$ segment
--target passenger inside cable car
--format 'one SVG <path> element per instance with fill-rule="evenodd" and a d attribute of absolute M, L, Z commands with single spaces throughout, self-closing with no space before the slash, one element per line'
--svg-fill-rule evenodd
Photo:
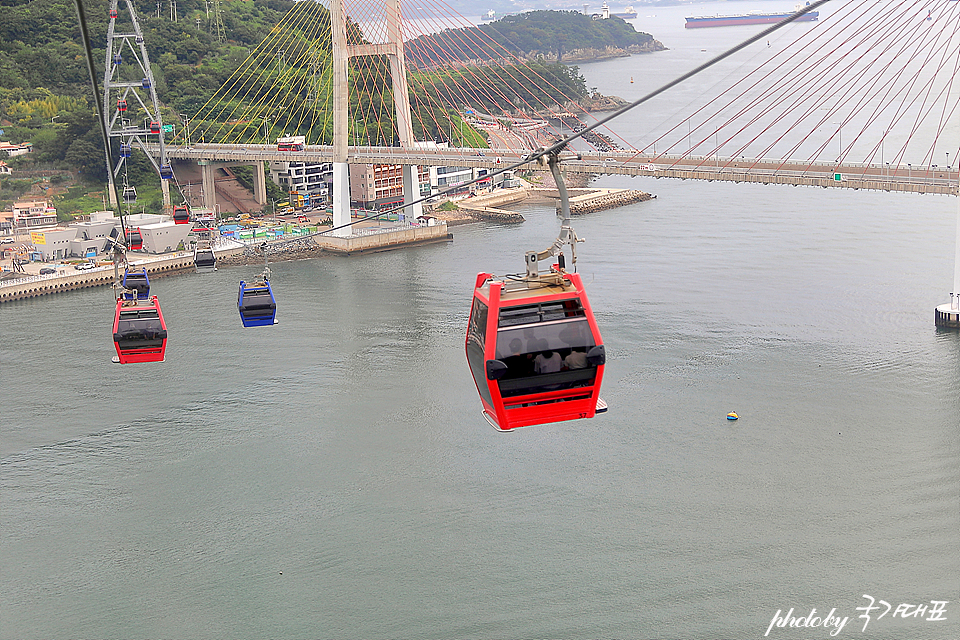
<path fill-rule="evenodd" d="M 120 364 L 151 362 L 161 362 L 164 358 L 167 332 L 158 301 L 155 296 L 147 303 L 118 299 L 114 325 L 114 340 Z"/>
<path fill-rule="evenodd" d="M 484 279 L 490 274 L 480 274 L 470 318 L 466 343 L 467 357 L 484 406 L 484 414 L 500 430 L 563 420 L 592 417 L 603 404 L 599 397 L 605 351 L 578 274 L 564 274 L 559 284 L 530 287 L 525 283 L 506 283 Z"/>
<path fill-rule="evenodd" d="M 275 324 L 276 314 L 276 304 L 269 281 L 263 281 L 263 283 L 247 283 L 241 280 L 238 296 L 238 307 L 243 327 L 266 326 Z"/>

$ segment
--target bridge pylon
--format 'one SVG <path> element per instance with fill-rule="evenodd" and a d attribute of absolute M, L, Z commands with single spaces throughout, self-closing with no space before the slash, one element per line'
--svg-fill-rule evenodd
<path fill-rule="evenodd" d="M 404 58 L 399 0 L 385 0 L 383 18 L 386 22 L 386 41 L 381 43 L 356 45 L 348 45 L 346 35 L 346 17 L 343 6 L 343 0 L 330 0 L 330 11 L 332 34 L 334 134 L 333 142 L 333 224 L 335 228 L 350 223 L 350 209 L 349 178 L 347 160 L 349 108 L 348 62 L 351 57 L 383 55 L 389 59 L 398 134 L 401 146 L 411 148 L 415 146 Z M 403 165 L 403 188 L 406 216 L 415 218 L 422 213 L 422 206 L 410 204 L 419 198 L 419 178 L 418 167 L 414 165 Z M 335 232 L 342 235 L 350 235 L 350 229 L 346 227 Z"/>

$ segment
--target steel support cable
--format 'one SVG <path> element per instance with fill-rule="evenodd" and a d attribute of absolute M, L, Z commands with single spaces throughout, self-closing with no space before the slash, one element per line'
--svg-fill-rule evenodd
<path fill-rule="evenodd" d="M 769 27 L 669 82 L 631 103 L 617 110 L 586 129 L 575 133 L 549 147 L 536 150 L 531 156 L 532 160 L 537 160 L 549 154 L 558 154 L 572 141 L 642 104 L 673 87 L 702 72 L 737 52 L 783 27 L 808 12 L 814 10 L 830 0 L 816 0 L 787 18 Z M 421 203 L 436 196 L 431 195 L 400 206 L 352 221 L 312 235 L 323 235 L 405 209 L 406 207 Z M 521 167 L 530 160 L 508 165 L 482 177 L 457 185 L 458 189 Z M 290 242 L 302 240 L 304 235 L 294 240 L 277 242 L 274 246 L 282 246 Z M 449 193 L 454 189 L 446 189 L 436 194 L 441 196 Z"/>
<path fill-rule="evenodd" d="M 418 86 L 427 102 L 422 103 L 418 94 L 414 92 L 418 105 L 423 105 L 424 109 L 430 114 L 438 131 L 443 132 L 442 124 L 436 118 L 436 110 L 441 107 L 447 115 L 447 120 L 452 130 L 453 121 L 449 114 L 449 108 L 453 105 L 449 97 L 450 93 L 445 80 L 449 73 L 444 73 L 443 69 L 435 71 L 424 71 L 423 68 L 427 66 L 422 64 L 420 68 L 410 73 L 410 81 Z M 411 57 L 421 62 L 423 61 L 422 51 L 420 47 L 421 43 L 418 38 L 411 41 L 417 43 L 404 48 Z M 425 80 L 429 82 L 437 101 L 432 100 L 430 91 L 425 84 Z M 438 78 L 443 85 L 444 91 L 439 90 L 436 82 Z M 445 94 L 447 100 L 449 105 L 444 103 Z"/>
<path fill-rule="evenodd" d="M 452 77 L 451 80 L 464 98 L 466 104 L 468 105 L 472 102 L 478 102 L 482 103 L 482 100 L 477 97 L 476 93 L 474 93 L 472 101 L 468 95 L 463 93 L 462 82 L 465 78 L 464 73 L 469 73 L 471 78 L 474 80 L 474 86 L 478 89 L 483 83 L 479 76 L 470 69 L 465 67 L 458 72 L 461 82 L 457 82 Z M 496 90 L 504 101 L 510 101 L 510 98 L 498 90 Z M 460 109 L 447 96 L 446 100 L 450 101 L 450 106 L 454 107 L 459 114 Z M 495 104 L 495 101 L 487 96 L 486 98 L 491 104 Z M 461 139 L 461 144 L 460 148 L 464 148 Z M 483 79 L 489 82 L 489 78 L 485 78 Z M 462 115 L 460 117 L 462 120 Z"/>
<path fill-rule="evenodd" d="M 303 102 L 294 98 L 298 95 L 297 89 L 298 85 L 296 80 L 303 61 L 309 48 L 307 39 L 301 36 L 294 39 L 302 31 L 298 30 L 291 34 L 290 38 L 287 42 L 291 56 L 285 72 L 280 71 L 275 87 L 279 83 L 283 95 L 265 95 L 264 100 L 269 98 L 275 102 L 270 106 L 283 109 L 285 127 L 283 133 L 287 133 L 286 128 L 296 123 L 294 130 L 298 129 L 304 118 L 304 112 Z M 308 32 L 312 34 L 317 32 L 316 25 L 322 24 L 320 6 L 313 3 L 300 3 L 311 7 L 313 15 L 308 24 L 311 28 Z M 282 56 L 278 61 L 278 66 L 282 64 Z"/>
<path fill-rule="evenodd" d="M 296 25 L 303 23 L 304 14 L 311 8 L 312 3 L 297 3 L 281 20 L 279 24 L 272 29 L 269 36 L 263 40 L 238 69 L 233 72 L 224 85 L 207 103 L 217 99 L 207 116 L 206 121 L 215 120 L 222 124 L 213 134 L 214 140 L 223 130 L 223 121 L 229 121 L 243 105 L 250 93 L 260 87 L 267 86 L 263 80 L 268 74 L 273 65 L 263 63 L 276 59 L 274 53 L 276 48 L 289 42 L 289 35 Z M 245 89 L 243 95 L 234 95 L 232 100 L 227 97 L 233 95 L 233 90 L 241 80 Z M 263 102 L 263 98 L 249 107 L 243 107 L 248 112 L 252 107 L 256 112 Z M 272 85 L 275 87 L 280 75 L 279 69 Z M 232 102 L 233 105 L 229 115 L 225 115 Z M 219 103 L 226 101 L 222 108 Z M 232 85 L 226 85 L 233 79 Z M 200 113 L 204 113 L 205 104 Z M 249 60 L 250 64 L 244 67 Z"/>
<path fill-rule="evenodd" d="M 927 115 L 935 108 L 937 103 L 942 102 L 943 108 L 937 128 L 937 134 L 934 138 L 933 145 L 928 153 L 932 154 L 937 140 L 945 125 L 944 118 L 948 104 L 950 92 L 957 69 L 957 62 L 954 62 L 953 73 L 948 74 L 949 80 L 940 90 L 927 110 Z M 927 82 L 927 97 L 934 90 L 937 79 L 941 76 L 940 72 L 946 67 L 951 55 L 956 55 L 960 60 L 960 48 L 951 46 L 951 40 L 958 34 L 955 27 L 945 42 L 935 47 L 942 49 L 941 60 L 935 72 Z M 862 129 L 854 139 L 854 144 L 865 133 L 867 128 L 878 118 L 879 108 L 875 108 Z M 872 162 L 881 143 L 877 142 L 867 157 L 867 162 Z M 950 30 L 942 30 L 938 33 L 945 34 Z M 923 98 L 925 104 L 928 98 Z"/>
<path fill-rule="evenodd" d="M 451 109 L 458 113 L 458 119 L 462 124 L 463 118 L 459 107 L 452 99 L 453 93 L 447 85 L 447 79 L 449 78 L 462 99 L 462 104 L 468 105 L 471 101 L 464 92 L 459 83 L 453 82 L 451 74 L 442 70 L 438 71 L 421 71 L 411 74 L 411 80 L 417 83 L 424 95 L 428 100 L 428 105 L 435 105 L 435 108 L 429 108 L 430 113 L 435 113 L 436 108 L 442 108 L 447 114 L 449 124 L 452 130 L 453 120 L 449 113 Z M 411 53 L 420 59 L 421 52 L 418 44 L 416 49 L 411 48 Z M 442 123 L 436 122 L 438 130 L 442 131 Z M 437 85 L 437 78 L 442 83 L 443 91 Z M 458 147 L 464 148 L 462 138 Z M 425 80 L 430 83 L 430 88 L 425 84 Z M 437 100 L 432 99 L 434 94 Z M 433 95 L 429 90 L 433 89 Z"/>
<path fill-rule="evenodd" d="M 833 85 L 838 89 L 831 96 L 836 95 L 837 91 L 844 91 L 834 109 L 837 110 L 856 95 L 856 85 L 859 80 L 866 78 L 866 73 L 853 73 L 854 81 L 852 85 L 847 82 L 847 72 L 855 68 L 865 57 L 870 50 L 869 48 L 858 56 L 844 56 L 845 66 L 839 69 L 839 73 L 834 74 Z M 787 96 L 778 94 L 774 91 L 765 93 L 758 102 L 767 105 L 741 128 L 737 134 L 780 105 Z M 807 98 L 812 91 L 820 92 L 823 88 L 818 86 L 815 90 L 807 85 L 805 94 L 801 94 L 801 100 Z M 741 153 L 758 137 L 765 132 L 761 131 L 754 139 L 737 149 L 735 155 Z M 825 60 L 837 52 L 847 42 L 843 42 L 827 54 L 821 59 Z M 818 107 L 816 102 L 813 106 L 808 107 L 807 114 L 815 111 Z M 785 117 L 793 109 L 789 109 L 781 114 L 781 118 Z M 847 119 L 840 123 L 841 128 L 845 125 L 851 116 L 847 116 Z M 797 109 L 803 103 L 799 101 L 794 103 Z M 828 96 L 824 96 L 823 102 L 827 102 Z M 857 47 L 853 45 L 853 52 Z"/>
<path fill-rule="evenodd" d="M 827 61 L 840 50 L 842 46 L 850 41 L 850 36 L 844 36 L 845 41 L 827 50 L 826 54 L 819 56 L 815 61 L 808 65 L 807 69 L 804 73 L 809 76 L 815 78 L 820 76 L 823 72 L 818 68 L 822 65 L 828 65 Z M 810 110 L 819 108 L 818 104 L 825 104 L 832 99 L 836 92 L 829 94 L 825 94 L 815 101 Z M 834 86 L 843 86 L 846 81 L 842 73 L 833 73 L 833 81 L 830 83 Z M 822 91 L 822 86 L 818 84 L 812 83 L 813 88 L 807 88 L 807 95 L 814 91 L 818 93 Z M 771 105 L 778 106 L 782 103 L 782 99 L 772 99 L 766 100 L 769 109 Z M 829 142 L 828 139 L 814 155 L 815 158 L 826 146 Z M 739 147 L 733 155 L 738 155 L 742 153 L 745 147 Z M 816 124 L 818 128 L 824 121 L 830 117 L 829 114 L 822 118 L 822 121 Z M 742 115 L 742 112 L 730 118 L 730 122 Z M 729 137 L 731 139 L 741 132 L 742 129 Z M 801 94 L 801 100 L 809 96 Z M 769 96 L 772 93 L 768 90 L 765 95 Z M 804 76 L 800 75 L 797 79 L 802 80 Z M 728 161 L 724 166 L 730 166 Z M 756 100 L 762 104 L 763 100 Z M 848 66 L 856 63 L 849 63 Z M 837 107 L 833 107 L 834 112 Z M 730 140 L 725 140 L 725 144 Z M 773 96 L 777 95 L 774 91 Z M 832 68 L 837 69 L 834 65 Z M 843 28 L 841 23 L 840 28 Z"/>
<path fill-rule="evenodd" d="M 956 101 L 948 114 L 947 112 L 947 102 L 945 99 L 940 118 L 940 125 L 936 135 L 932 144 L 931 153 L 932 153 L 946 126 L 957 110 L 960 100 Z M 951 95 L 953 91 L 953 85 L 957 75 L 960 70 L 960 46 L 955 49 L 956 58 L 954 65 L 953 73 L 949 75 L 949 80 L 945 88 L 947 95 Z M 959 31 L 955 26 L 954 31 L 955 36 Z"/>
<path fill-rule="evenodd" d="M 495 50 L 500 49 L 508 59 L 514 60 L 513 69 L 522 69 L 530 73 L 524 76 L 524 80 L 531 84 L 538 86 L 545 84 L 561 95 L 563 95 L 570 101 L 570 97 L 566 95 L 558 88 L 554 84 L 519 60 L 516 56 L 494 40 L 488 36 L 480 29 L 460 29 L 459 31 L 467 35 L 471 42 L 476 43 L 471 34 L 477 33 L 486 38 L 490 41 L 489 49 Z M 552 107 L 542 100 L 544 99 L 533 97 L 538 101 L 543 109 L 551 114 L 556 115 Z M 472 55 L 466 56 L 469 58 L 476 58 L 481 56 L 468 46 L 468 50 Z M 518 94 L 517 95 L 521 102 L 533 111 L 530 104 Z M 514 82 L 516 82 L 515 77 L 507 71 L 504 72 L 514 78 Z M 505 99 L 512 104 L 514 102 L 504 96 Z M 481 42 L 478 48 L 482 51 L 483 47 Z M 611 131 L 613 135 L 619 138 L 620 136 Z M 534 79 L 539 80 L 539 82 L 533 82 Z M 454 37 L 448 34 L 448 38 Z M 448 9 L 445 5 L 441 5 Z M 582 123 L 583 121 L 577 118 Z"/>
<path fill-rule="evenodd" d="M 720 115 L 722 111 L 741 99 L 750 91 L 758 86 L 766 76 L 758 77 L 765 65 L 761 65 L 712 99 L 695 112 L 692 117 L 720 102 L 727 94 L 731 94 L 741 86 L 740 93 L 728 98 L 726 103 L 720 107 L 715 109 L 714 114 L 704 118 L 705 123 Z M 790 64 L 797 58 L 802 58 L 805 49 L 816 46 L 819 41 L 824 40 L 829 41 L 832 37 L 832 29 L 824 28 L 822 23 L 818 23 L 817 28 L 805 31 L 797 41 L 811 40 L 798 50 L 794 50 L 788 54 L 785 50 L 779 52 L 771 59 L 770 63 L 780 60 L 767 75 L 783 69 L 791 69 Z M 683 123 L 679 123 L 651 143 L 641 149 L 645 151 L 653 144 L 660 142 L 668 135 L 681 127 Z M 711 151 L 711 155 L 717 152 L 722 145 L 718 144 L 716 148 Z M 725 144 L 730 140 L 724 140 Z"/>
<path fill-rule="evenodd" d="M 919 130 L 922 122 L 925 118 L 923 112 L 935 81 L 937 77 L 936 71 L 924 84 L 926 89 L 923 93 L 923 100 L 920 107 L 917 111 L 917 115 L 915 119 L 911 136 Z M 927 58 L 920 64 L 921 68 L 925 67 L 927 63 L 931 61 L 933 51 L 928 51 Z M 943 44 L 944 52 L 945 56 L 947 52 L 947 48 L 951 43 L 950 39 Z M 937 68 L 937 72 L 944 67 L 945 59 L 941 58 L 941 63 Z M 924 159 L 928 159 L 928 156 L 932 158 L 932 149 L 924 155 Z M 920 78 L 918 73 L 914 77 L 914 81 Z M 913 102 L 920 98 L 919 93 Z M 943 31 L 938 31 L 938 35 L 944 33 Z M 931 159 L 927 164 L 929 165 L 932 161 Z M 930 113 L 929 108 L 926 113 Z"/>
<path fill-rule="evenodd" d="M 894 97 L 902 94 L 903 98 L 895 109 L 890 121 L 890 127 L 902 120 L 916 100 L 916 96 L 909 100 L 912 90 L 916 85 L 918 74 L 911 71 L 909 66 L 917 57 L 918 53 L 923 51 L 922 43 L 918 43 L 910 57 L 904 61 L 897 79 L 904 74 L 908 79 L 898 88 L 896 83 L 889 83 Z M 898 164 L 904 156 L 915 131 L 915 127 L 893 158 Z"/>
<path fill-rule="evenodd" d="M 279 80 L 287 89 L 286 93 L 281 100 L 283 104 L 296 105 L 293 109 L 285 108 L 285 120 L 287 125 L 292 127 L 294 131 L 299 131 L 307 117 L 307 100 L 295 100 L 290 96 L 300 96 L 308 84 L 308 75 L 307 66 L 314 60 L 312 56 L 315 28 L 319 21 L 319 17 L 315 16 L 308 31 L 299 33 L 289 41 L 283 52 L 289 54 L 290 58 L 284 59 L 281 55 L 278 59 L 278 65 L 285 63 L 283 70 L 279 76 Z"/>
<path fill-rule="evenodd" d="M 888 36 L 893 39 L 893 43 L 900 42 L 900 53 L 908 47 L 910 40 L 901 40 L 900 24 L 897 20 L 888 19 L 885 15 L 883 20 L 868 20 L 868 22 L 874 22 L 886 25 L 884 29 L 878 32 L 884 37 Z M 802 141 L 786 152 L 788 157 L 822 125 L 832 117 L 835 109 L 830 109 L 827 114 L 821 117 L 809 134 L 803 138 Z M 829 143 L 829 139 L 816 150 L 807 158 L 808 165 L 806 169 L 810 168 Z M 863 46 L 870 48 L 875 48 L 876 44 L 869 42 L 862 42 Z M 824 95 L 816 105 L 824 104 L 829 96 Z M 887 53 L 890 49 L 889 44 L 881 53 L 881 55 Z M 887 83 L 888 91 L 892 89 L 895 85 L 891 83 Z M 902 57 L 896 52 L 892 58 L 895 60 Z M 892 61 L 883 68 L 888 68 L 892 65 Z M 866 77 L 866 74 L 859 74 L 860 77 Z M 875 80 L 879 79 L 880 75 L 873 79 Z M 902 69 L 897 75 L 902 72 Z"/>
<path fill-rule="evenodd" d="M 279 24 L 272 28 L 269 34 L 227 79 L 219 90 L 201 107 L 196 117 L 202 121 L 208 122 L 213 120 L 220 121 L 226 119 L 222 116 L 228 107 L 227 105 L 220 107 L 220 103 L 224 100 L 225 96 L 230 95 L 238 83 L 243 81 L 247 88 L 245 96 L 257 85 L 246 73 L 253 69 L 258 70 L 260 79 L 265 75 L 266 70 L 262 64 L 262 59 L 267 55 L 272 56 L 272 52 L 278 40 L 283 37 L 286 29 L 300 17 L 300 13 L 311 3 L 297 3 L 281 20 Z M 204 112 L 209 106 L 211 111 Z"/>
<path fill-rule="evenodd" d="M 477 33 L 486 38 L 490 41 L 489 49 L 494 51 L 498 49 L 502 51 L 508 59 L 513 59 L 515 63 L 525 67 L 525 63 L 521 63 L 515 54 L 511 53 L 507 49 L 491 38 L 480 28 L 469 28 L 461 30 L 466 34 Z M 552 88 L 558 93 L 567 97 L 567 101 L 571 103 L 570 97 L 541 75 L 535 71 L 527 67 L 539 82 L 535 85 L 546 84 Z M 615 132 L 609 129 L 611 134 L 629 147 L 633 146 Z M 559 115 L 548 105 L 541 101 L 541 103 L 548 112 L 555 116 Z M 596 118 L 577 103 L 583 113 L 594 119 Z M 574 114 L 576 118 L 582 125 L 586 123 Z M 450 9 L 445 5 L 441 5 L 449 11 Z"/>
<path fill-rule="evenodd" d="M 780 143 L 786 135 L 798 127 L 798 125 L 816 112 L 822 102 L 814 99 L 813 103 L 795 124 L 790 126 L 767 147 L 760 152 L 764 157 L 775 145 Z M 791 106 L 783 110 L 776 120 L 778 122 L 784 119 L 802 104 L 801 100 L 809 101 L 812 89 L 808 89 L 806 93 L 795 99 Z M 785 154 L 780 164 L 774 171 L 779 171 L 788 162 L 790 155 L 812 135 L 812 131 L 802 137 L 801 141 Z M 883 22 L 887 25 L 884 30 L 891 33 L 897 30 L 898 24 L 885 20 Z M 889 43 L 885 48 L 875 51 L 877 60 L 890 49 Z M 880 76 L 879 74 L 873 78 L 873 84 L 878 83 Z M 866 78 L 866 73 L 860 75 Z M 863 90 L 869 92 L 868 87 Z"/>

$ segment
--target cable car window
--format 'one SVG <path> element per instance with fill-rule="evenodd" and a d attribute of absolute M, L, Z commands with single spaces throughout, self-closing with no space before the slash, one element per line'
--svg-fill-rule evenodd
<path fill-rule="evenodd" d="M 589 386 L 594 383 L 597 367 L 587 362 L 587 354 L 596 344 L 587 319 L 583 315 L 582 308 L 577 301 L 576 307 L 570 306 L 537 305 L 523 308 L 528 311 L 525 317 L 534 319 L 533 323 L 498 329 L 496 358 L 507 365 L 507 370 L 499 380 L 501 395 L 507 397 Z M 573 312 L 573 319 L 536 322 L 537 317 L 550 317 Z M 541 308 L 532 314 L 528 310 L 541 306 L 548 307 L 546 314 Z"/>
<path fill-rule="evenodd" d="M 489 386 L 486 382 L 484 351 L 484 343 L 488 313 L 488 306 L 478 299 L 474 299 L 467 331 L 466 348 L 468 362 L 475 381 L 478 381 L 478 391 L 485 402 L 492 403 L 492 398 Z"/>
<path fill-rule="evenodd" d="M 585 317 L 585 312 L 579 299 L 572 299 L 501 308 L 498 323 L 498 327 L 504 327 L 557 320 L 575 317 Z"/>
<path fill-rule="evenodd" d="M 160 347 L 167 334 L 163 327 L 157 311 L 153 309 L 141 310 L 121 310 L 115 340 L 119 345 L 121 349 L 131 348 Z"/>

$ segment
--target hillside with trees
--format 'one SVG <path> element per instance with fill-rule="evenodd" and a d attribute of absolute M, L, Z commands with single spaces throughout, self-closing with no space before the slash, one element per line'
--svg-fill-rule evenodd
<path fill-rule="evenodd" d="M 636 31 L 633 26 L 616 16 L 605 20 L 595 20 L 577 11 L 549 11 L 543 10 L 506 16 L 494 22 L 474 27 L 445 30 L 438 34 L 420 37 L 406 43 L 407 59 L 422 68 L 454 61 L 464 62 L 472 60 L 479 62 L 514 57 L 530 60 L 540 57 L 561 61 L 573 51 L 616 52 L 622 55 L 663 50 L 663 45 L 654 39 L 652 35 Z M 604 57 L 602 52 L 594 57 Z"/>

